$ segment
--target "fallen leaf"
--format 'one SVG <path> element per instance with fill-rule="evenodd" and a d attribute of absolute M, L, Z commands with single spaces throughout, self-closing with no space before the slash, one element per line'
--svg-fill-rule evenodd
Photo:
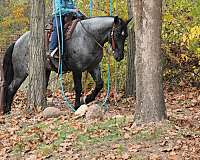
<path fill-rule="evenodd" d="M 149 156 L 149 160 L 161 160 L 161 159 L 160 155 L 154 154 L 153 154 Z"/>
<path fill-rule="evenodd" d="M 178 156 L 177 158 L 177 155 L 175 151 L 171 151 L 173 152 L 170 152 L 168 159 L 171 160 L 177 160 Z"/>

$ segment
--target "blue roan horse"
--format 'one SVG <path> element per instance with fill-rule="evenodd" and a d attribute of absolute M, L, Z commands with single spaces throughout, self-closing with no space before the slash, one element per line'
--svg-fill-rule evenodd
<path fill-rule="evenodd" d="M 86 97 L 85 102 L 86 103 L 93 101 L 99 92 L 103 87 L 103 81 L 101 77 L 100 67 L 99 64 L 102 59 L 103 53 L 103 49 L 99 45 L 104 46 L 105 42 L 110 42 L 112 46 L 113 51 L 113 55 L 116 61 L 121 61 L 124 57 L 124 46 L 125 40 L 127 36 L 127 26 L 130 20 L 124 21 L 116 16 L 117 17 L 96 17 L 87 19 L 82 21 L 78 23 L 74 31 L 70 40 L 65 41 L 64 47 L 63 62 L 64 65 L 63 72 L 72 71 L 73 75 L 75 91 L 76 95 L 75 102 L 75 109 L 77 109 L 81 104 L 80 100 L 82 91 L 82 86 L 81 82 L 82 76 L 82 72 L 87 71 L 90 73 L 93 79 L 96 83 L 95 89 Z M 28 75 L 28 65 L 29 47 L 30 39 L 29 41 L 30 32 L 28 32 L 23 35 L 13 44 L 7 49 L 4 59 L 3 65 L 6 85 L 5 90 L 5 98 L 4 100 L 5 104 L 4 113 L 10 112 L 13 99 L 14 95 Z M 47 66 L 46 73 L 47 83 L 48 85 L 49 76 L 51 71 Z"/>

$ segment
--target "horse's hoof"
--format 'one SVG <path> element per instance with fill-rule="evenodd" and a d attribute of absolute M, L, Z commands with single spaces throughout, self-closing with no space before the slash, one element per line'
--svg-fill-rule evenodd
<path fill-rule="evenodd" d="M 74 108 L 76 110 L 82 105 L 75 105 Z"/>
<path fill-rule="evenodd" d="M 86 104 L 86 96 L 82 96 L 84 97 L 81 97 L 80 102 L 81 105 Z"/>
<path fill-rule="evenodd" d="M 11 114 L 11 111 L 4 111 L 3 114 L 6 115 Z"/>

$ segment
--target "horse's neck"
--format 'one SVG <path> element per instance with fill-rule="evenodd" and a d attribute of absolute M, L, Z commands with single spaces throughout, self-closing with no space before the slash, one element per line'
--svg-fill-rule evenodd
<path fill-rule="evenodd" d="M 114 20 L 114 18 L 112 17 L 96 17 L 94 18 L 88 19 L 85 21 L 84 22 L 84 26 L 86 26 L 86 27 L 90 33 L 92 33 L 100 43 L 105 43 L 107 41 L 107 37 L 112 28 Z"/>

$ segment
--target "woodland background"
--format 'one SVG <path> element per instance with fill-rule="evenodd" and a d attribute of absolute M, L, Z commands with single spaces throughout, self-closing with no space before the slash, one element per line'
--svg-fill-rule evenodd
<path fill-rule="evenodd" d="M 199 86 L 200 74 L 200 44 L 199 40 L 200 36 L 200 1 L 196 0 L 164 0 L 163 3 L 163 15 L 162 38 L 162 48 L 163 58 L 162 62 L 164 67 L 164 74 L 163 72 L 164 79 L 167 84 L 172 87 L 174 86 L 187 84 L 188 85 Z M 5 49 L 12 41 L 17 39 L 21 35 L 25 32 L 29 30 L 29 22 L 30 8 L 29 3 L 25 0 L 9 0 L 1 2 L 0 9 L 0 43 L 1 53 L 3 53 Z M 120 62 L 120 71 L 116 72 L 116 65 L 114 61 L 111 62 L 112 74 L 112 82 L 114 85 L 115 78 L 117 75 L 119 81 L 117 88 L 124 91 L 125 84 L 123 83 L 125 78 L 126 72 L 126 61 Z M 106 2 L 106 0 L 93 1 L 93 16 L 105 15 L 109 15 L 109 7 Z M 116 0 L 113 0 L 113 15 L 117 14 L 124 19 L 128 19 L 127 6 L 127 1 L 123 0 L 119 0 L 116 6 Z M 79 1 L 76 4 L 80 10 L 84 12 L 88 16 L 90 15 L 89 4 L 89 0 Z M 48 23 L 51 19 L 51 0 L 46 0 L 46 22 Z M 102 65 L 105 80 L 106 78 L 106 60 L 104 58 Z M 71 84 L 71 77 L 66 79 L 67 84 Z M 72 86 L 67 86 L 71 91 Z M 125 52 L 127 52 L 127 48 L 126 46 Z M 131 29 L 132 25 L 129 26 Z M 88 82 L 92 82 L 91 80 Z"/>
<path fill-rule="evenodd" d="M 126 59 L 118 64 L 111 60 L 112 87 L 117 87 L 122 93 L 116 100 L 111 93 L 109 112 L 105 113 L 103 120 L 92 122 L 91 123 L 85 119 L 76 119 L 66 106 L 59 90 L 47 97 L 48 101 L 53 101 L 54 105 L 62 110 L 66 114 L 57 118 L 53 118 L 45 119 L 40 112 L 30 115 L 26 114 L 27 106 L 27 97 L 25 92 L 21 91 L 17 92 L 12 106 L 12 110 L 11 114 L 0 117 L 0 159 L 67 159 L 74 160 L 81 159 L 102 160 L 109 159 L 125 160 L 129 159 L 136 160 L 141 160 L 146 159 L 151 160 L 168 159 L 166 160 L 193 159 L 200 159 L 200 114 L 199 110 L 200 104 L 200 93 L 199 89 L 200 73 L 200 0 L 163 0 L 162 52 L 162 60 L 163 70 L 165 103 L 167 111 L 167 119 L 161 123 L 151 123 L 146 125 L 138 126 L 133 125 L 133 114 L 135 111 L 135 97 L 124 97 L 126 73 L 127 73 L 128 42 L 126 45 L 125 50 Z M 5 49 L 22 34 L 29 30 L 29 25 L 30 7 L 27 0 L 0 0 L 0 53 L 3 54 Z M 127 1 L 123 0 L 118 0 L 118 8 L 115 0 L 113 0 L 113 15 L 117 14 L 125 19 L 128 19 Z M 94 4 L 93 15 L 109 15 L 109 8 L 105 0 L 93 0 Z M 66 96 L 73 100 L 73 84 L 70 76 L 66 75 Z M 89 0 L 84 1 L 80 0 L 77 4 L 78 8 L 89 16 Z M 50 0 L 46 0 L 46 24 L 51 20 L 51 5 Z M 104 81 L 106 82 L 107 78 L 106 74 L 107 66 L 105 57 L 102 64 Z M 104 99 L 105 91 L 98 97 L 98 101 Z M 88 80 L 88 89 L 92 87 L 92 81 Z M 129 28 L 133 27 L 133 23 Z"/>

